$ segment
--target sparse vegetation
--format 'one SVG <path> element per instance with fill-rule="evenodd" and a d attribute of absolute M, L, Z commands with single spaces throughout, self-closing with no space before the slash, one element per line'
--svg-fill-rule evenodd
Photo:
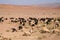
<path fill-rule="evenodd" d="M 32 36 L 30 34 L 24 33 L 23 36 Z"/>
<path fill-rule="evenodd" d="M 38 37 L 37 40 L 42 40 L 42 37 Z"/>
<path fill-rule="evenodd" d="M 9 32 L 9 30 L 6 30 L 6 32 Z"/>

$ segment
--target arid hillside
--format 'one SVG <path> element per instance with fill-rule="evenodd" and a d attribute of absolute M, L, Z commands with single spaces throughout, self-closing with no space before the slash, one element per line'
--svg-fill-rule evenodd
<path fill-rule="evenodd" d="M 31 16 L 36 17 L 60 17 L 60 7 L 52 8 L 49 7 L 45 8 L 47 7 L 34 6 L 27 6 L 19 5 L 21 6 L 17 5 L 12 5 L 4 4 L 0 4 L 0 16 L 3 16 L 7 17 L 5 16 L 11 17 L 9 16 L 20 17 L 27 17 Z"/>

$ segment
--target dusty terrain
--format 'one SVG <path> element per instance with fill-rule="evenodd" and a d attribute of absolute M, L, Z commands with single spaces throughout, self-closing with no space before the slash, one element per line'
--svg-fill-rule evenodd
<path fill-rule="evenodd" d="M 60 14 L 60 7 L 57 7 L 57 8 L 44 8 L 44 7 L 38 7 L 38 6 L 23 6 L 22 4 L 21 6 L 15 6 L 15 5 L 5 5 L 5 4 L 2 5 L 2 4 L 0 4 L 0 15 L 7 17 L 5 15 L 7 15 L 8 17 L 13 15 L 19 17 L 19 15 L 20 15 L 20 17 L 34 16 L 33 17 L 59 17 Z M 5 14 L 3 15 L 3 14 Z M 18 14 L 20 14 L 18 15 Z M 25 15 L 23 16 L 23 15 Z M 34 15 L 33 15 L 34 14 Z M 43 16 L 42 16 L 43 15 Z M 52 16 L 51 16 L 52 15 Z"/>
<path fill-rule="evenodd" d="M 23 6 L 22 4 L 21 6 L 15 6 L 15 5 L 5 5 L 5 4 L 0 4 L 0 17 L 4 16 L 3 17 L 11 18 L 10 17 L 24 17 L 24 18 L 28 18 L 29 17 L 41 18 L 41 17 L 44 17 L 45 18 L 45 17 L 49 17 L 50 19 L 52 16 L 53 18 L 57 18 L 60 17 L 60 7 L 57 7 L 57 8 L 44 8 L 44 7 L 38 7 L 38 6 Z M 42 34 L 42 33 L 38 32 L 38 30 L 36 28 L 34 30 L 37 30 L 37 32 L 32 34 L 31 36 L 22 36 L 24 34 L 24 32 L 18 31 L 13 33 L 11 32 L 11 28 L 14 27 L 17 29 L 17 27 L 19 24 L 18 23 L 11 23 L 8 18 L 8 21 L 5 21 L 3 23 L 0 23 L 0 36 L 1 37 L 0 40 L 5 40 L 5 38 L 7 38 L 7 40 L 9 39 L 9 40 L 60 40 L 60 34 L 59 35 L 54 33 L 52 34 L 52 33 L 44 33 Z M 27 32 L 27 30 L 26 29 L 24 29 L 25 32 Z M 8 30 L 9 32 L 6 31 Z M 30 28 L 28 30 L 30 30 Z M 2 39 L 3 37 L 4 39 Z M 2 37 L 1 36 L 2 36 Z"/>

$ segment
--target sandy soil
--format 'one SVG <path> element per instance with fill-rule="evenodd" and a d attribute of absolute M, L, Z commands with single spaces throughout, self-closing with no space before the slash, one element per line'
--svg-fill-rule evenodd
<path fill-rule="evenodd" d="M 35 6 L 21 6 L 9 5 L 4 5 L 0 4 L 0 14 L 1 16 L 5 16 L 6 17 L 5 15 L 9 16 L 7 17 L 12 16 L 21 17 L 26 17 L 30 16 L 34 17 L 59 17 L 60 13 L 60 8 L 47 8 Z M 18 16 L 18 14 L 19 14 L 19 15 Z M 34 15 L 33 16 L 33 14 L 34 14 Z M 23 16 L 23 15 L 24 15 L 25 16 Z M 42 15 L 43 15 L 44 16 L 42 16 Z M 53 16 L 51 16 L 51 15 L 52 15 Z"/>
<path fill-rule="evenodd" d="M 22 17 L 26 18 L 31 17 L 39 18 L 44 17 L 51 17 L 55 18 L 60 17 L 60 8 L 47 8 L 35 6 L 21 6 L 23 5 L 19 6 L 11 5 L 0 4 L 0 17 L 3 17 L 1 16 L 9 18 L 12 17 Z M 13 33 L 11 32 L 11 28 L 14 27 L 18 30 L 17 27 L 19 24 L 17 23 L 11 23 L 9 20 L 8 18 L 8 21 L 4 21 L 3 23 L 0 23 L 0 36 L 2 36 L 0 39 L 1 40 L 1 39 L 4 40 L 6 40 L 1 38 L 7 38 L 7 40 L 11 39 L 12 40 L 60 40 L 60 35 L 48 33 L 45 33 L 43 34 L 37 31 L 36 33 L 31 34 L 31 36 L 21 36 L 25 33 L 24 32 L 18 31 Z M 30 27 L 29 29 L 25 30 L 27 29 L 22 29 L 26 32 L 29 32 L 26 30 L 30 30 Z M 9 30 L 9 32 L 6 31 Z M 36 31 L 36 28 L 35 29 Z"/>

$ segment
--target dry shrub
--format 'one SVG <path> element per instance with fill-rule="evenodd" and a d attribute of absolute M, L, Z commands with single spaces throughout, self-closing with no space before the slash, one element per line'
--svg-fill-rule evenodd
<path fill-rule="evenodd" d="M 9 30 L 6 30 L 6 32 L 9 32 Z"/>
<path fill-rule="evenodd" d="M 24 33 L 23 36 L 32 36 L 30 34 Z"/>
<path fill-rule="evenodd" d="M 38 37 L 37 40 L 41 40 L 42 38 L 43 37 Z"/>
<path fill-rule="evenodd" d="M 57 35 L 60 36 L 60 32 L 58 32 Z"/>

